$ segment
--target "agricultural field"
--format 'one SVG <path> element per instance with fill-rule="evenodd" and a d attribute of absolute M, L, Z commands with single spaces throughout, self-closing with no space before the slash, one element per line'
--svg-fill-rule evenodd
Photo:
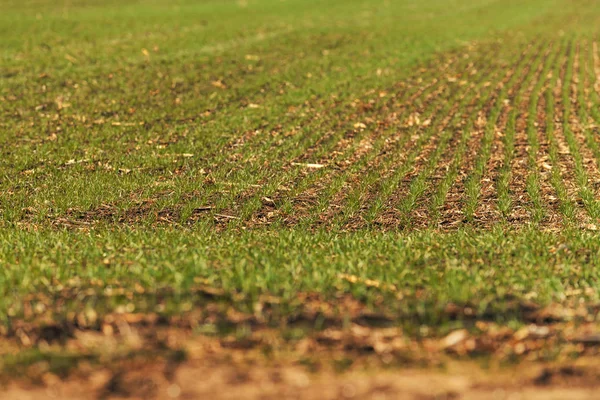
<path fill-rule="evenodd" d="M 215 399 L 385 399 L 596 399 L 600 381 L 600 3 L 590 0 L 40 0 L 2 0 L 0 10 L 0 399 L 210 398 Z"/>

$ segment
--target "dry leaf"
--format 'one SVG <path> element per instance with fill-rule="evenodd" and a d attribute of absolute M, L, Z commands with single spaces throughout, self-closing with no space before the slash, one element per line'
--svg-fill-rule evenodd
<path fill-rule="evenodd" d="M 293 163 L 290 165 L 296 166 L 300 166 L 313 169 L 319 169 L 324 167 L 326 166 L 322 164 L 310 163 Z"/>
<path fill-rule="evenodd" d="M 467 339 L 468 333 L 466 329 L 459 329 L 461 330 L 456 330 L 450 333 L 440 341 L 440 348 L 445 349 L 456 345 L 462 342 Z"/>

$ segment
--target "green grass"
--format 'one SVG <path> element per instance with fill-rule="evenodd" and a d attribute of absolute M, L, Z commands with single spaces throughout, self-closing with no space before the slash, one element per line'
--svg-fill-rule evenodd
<path fill-rule="evenodd" d="M 3 291 L 2 307 L 4 318 L 19 314 L 20 299 L 31 293 L 59 294 L 63 291 L 97 288 L 97 294 L 81 296 L 93 305 L 108 289 L 133 288 L 138 284 L 151 292 L 172 291 L 183 299 L 199 282 L 225 289 L 229 294 L 240 294 L 244 307 L 265 294 L 279 295 L 285 304 L 300 307 L 296 300 L 299 292 L 317 292 L 330 299 L 346 291 L 368 304 L 374 304 L 386 311 L 404 311 L 432 321 L 441 319 L 440 308 L 449 302 L 478 304 L 484 312 L 487 306 L 502 308 L 501 299 L 513 297 L 534 299 L 543 304 L 553 301 L 564 301 L 564 291 L 592 289 L 586 294 L 592 300 L 597 298 L 599 244 L 594 234 L 571 231 L 558 235 L 530 229 L 517 233 L 496 229 L 483 233 L 465 231 L 449 234 L 427 231 L 405 235 L 373 232 L 338 234 L 322 231 L 309 235 L 299 231 L 228 233 L 208 236 L 201 232 L 182 233 L 175 229 L 158 229 L 151 231 L 125 229 L 96 231 L 86 234 L 62 231 L 21 232 L 2 235 L 1 260 L 7 267 L 0 273 Z M 398 291 L 373 288 L 360 282 L 371 279 L 384 285 L 394 285 Z M 410 308 L 422 303 L 433 305 L 419 316 Z M 353 285 L 341 278 L 342 274 L 354 275 L 361 279 Z M 136 306 L 144 308 L 151 305 L 144 296 Z M 124 295 L 115 302 L 131 302 Z M 181 305 L 173 304 L 173 311 L 181 311 Z M 500 312 L 497 316 L 501 321 L 504 317 Z"/>
<path fill-rule="evenodd" d="M 547 54 L 540 76 L 532 91 L 529 104 L 527 119 L 527 139 L 530 150 L 528 152 L 528 159 L 529 175 L 527 176 L 526 189 L 531 202 L 531 211 L 532 219 L 537 223 L 541 222 L 545 214 L 541 191 L 541 178 L 539 168 L 537 162 L 540 151 L 540 142 L 538 136 L 538 110 L 540 97 L 547 80 L 548 74 L 553 63 L 556 61 L 554 57 Z"/>
<path fill-rule="evenodd" d="M 529 322 L 513 300 L 574 307 L 599 300 L 599 234 L 582 229 L 598 222 L 597 173 L 585 159 L 591 154 L 600 167 L 598 132 L 600 95 L 595 89 L 599 10 L 593 1 L 354 0 L 140 1 L 95 1 L 5 0 L 0 19 L 0 318 L 6 328 L 49 312 L 55 321 L 68 321 L 72 315 L 92 308 L 101 316 L 125 310 L 173 315 L 204 309 L 209 301 L 198 289 L 207 286 L 224 291 L 223 302 L 250 313 L 267 294 L 280 300 L 270 323 L 275 325 L 304 307 L 299 295 L 312 294 L 333 305 L 347 294 L 372 310 L 392 314 L 395 322 L 414 334 L 422 324 L 441 334 L 451 321 L 444 309 L 450 302 L 475 308 L 475 317 L 517 325 Z M 515 222 L 510 219 L 517 205 L 524 205 L 530 216 Z M 550 164 L 551 172 L 540 170 L 541 156 Z M 563 220 L 549 218 L 557 209 Z M 538 112 L 546 127 L 537 127 Z"/>

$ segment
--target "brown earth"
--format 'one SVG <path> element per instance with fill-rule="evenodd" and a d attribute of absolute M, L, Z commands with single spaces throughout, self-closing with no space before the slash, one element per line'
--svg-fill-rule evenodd
<path fill-rule="evenodd" d="M 325 301 L 319 295 L 299 294 L 299 310 L 282 319 L 277 312 L 278 298 L 265 297 L 254 306 L 254 312 L 243 312 L 219 300 L 228 298 L 224 291 L 201 286 L 196 290 L 205 303 L 184 314 L 171 316 L 154 313 L 129 313 L 126 309 L 103 315 L 89 310 L 78 313 L 63 313 L 60 298 L 42 309 L 42 294 L 27 300 L 24 320 L 14 319 L 10 327 L 2 330 L 3 373 L 0 377 L 1 399 L 54 398 L 110 399 L 115 398 L 240 398 L 244 399 L 275 398 L 407 398 L 412 399 L 527 398 L 593 398 L 600 382 L 600 335 L 595 321 L 600 312 L 600 307 L 576 304 L 541 306 L 523 301 L 508 301 L 506 306 L 527 324 L 517 330 L 488 319 L 485 313 L 475 318 L 473 307 L 447 304 L 440 315 L 449 321 L 460 320 L 471 328 L 437 331 L 423 324 L 418 333 L 401 328 L 402 317 L 372 311 L 348 295 L 342 295 L 335 301 Z M 348 275 L 339 278 L 353 283 L 359 278 Z M 65 299 L 82 291 L 66 292 Z M 59 321 L 55 315 L 67 315 Z"/>
<path fill-rule="evenodd" d="M 486 228 L 498 224 L 518 227 L 534 223 L 532 215 L 542 215 L 541 226 L 554 231 L 566 223 L 589 227 L 596 223 L 591 216 L 593 205 L 582 203 L 579 193 L 587 187 L 594 193 L 600 176 L 597 145 L 593 133 L 586 136 L 584 129 L 596 129 L 592 122 L 581 120 L 580 105 L 593 110 L 595 98 L 589 86 L 596 86 L 597 47 L 594 43 L 570 41 L 561 45 L 549 42 L 524 43 L 506 59 L 488 56 L 499 51 L 497 44 L 467 46 L 463 52 L 441 55 L 438 63 L 431 63 L 415 70 L 414 76 L 384 90 L 373 90 L 350 102 L 336 102 L 334 109 L 318 110 L 318 104 L 310 104 L 314 112 L 304 118 L 304 131 L 311 131 L 313 124 L 325 134 L 315 135 L 253 129 L 229 147 L 227 161 L 215 167 L 236 171 L 250 161 L 262 165 L 257 181 L 232 185 L 215 181 L 211 171 L 205 171 L 203 189 L 170 201 L 172 194 L 162 193 L 146 199 L 133 192 L 126 203 L 104 204 L 89 210 L 73 210 L 48 217 L 50 224 L 58 227 L 85 228 L 96 223 L 133 224 L 144 222 L 191 225 L 200 221 L 213 221 L 217 230 L 233 226 L 249 228 L 263 227 L 275 223 L 292 226 L 300 223 L 316 229 L 324 226 L 352 230 L 373 226 L 386 230 L 413 230 L 434 226 L 441 230 L 450 230 L 467 225 Z M 464 208 L 467 200 L 463 185 L 470 179 L 480 180 L 472 221 L 465 220 Z M 531 155 L 529 106 L 534 88 L 541 84 L 534 123 L 539 148 Z M 484 131 L 495 131 L 490 144 L 491 152 L 480 177 L 473 171 L 483 145 Z M 270 162 L 260 148 L 276 141 L 282 152 L 289 147 L 294 150 Z M 535 179 L 539 194 L 539 204 L 533 204 L 527 185 L 529 178 Z M 587 171 L 588 182 L 584 184 L 574 175 L 578 157 Z M 542 65 L 549 56 L 557 67 L 545 74 L 541 73 Z M 24 210 L 22 223 L 26 227 L 35 216 L 35 210 Z M 501 101 L 499 117 L 493 122 L 488 119 L 490 110 Z M 504 214 L 498 208 L 498 200 L 503 196 L 511 202 Z M 181 212 L 189 202 L 198 203 L 201 198 L 203 203 L 185 215 Z M 499 98 L 500 90 L 515 76 L 506 93 L 507 98 Z M 506 149 L 506 134 L 514 135 L 513 149 Z M 429 201 L 436 193 L 442 196 L 433 210 Z M 566 113 L 562 93 L 568 93 L 570 110 Z M 567 67 L 573 70 L 571 82 L 565 82 Z M 593 57 L 582 58 L 590 49 L 595 52 Z M 569 49 L 576 49 L 574 57 L 568 57 Z M 518 90 L 520 104 L 513 104 Z M 167 200 L 175 206 L 159 206 Z M 576 144 L 568 144 L 569 134 Z M 448 184 L 440 191 L 440 182 Z M 529 76 L 527 87 L 522 82 Z M 431 224 L 431 216 L 439 222 Z"/>

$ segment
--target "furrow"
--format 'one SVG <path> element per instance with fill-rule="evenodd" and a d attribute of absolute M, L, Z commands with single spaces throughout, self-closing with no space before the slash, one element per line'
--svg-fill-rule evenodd
<path fill-rule="evenodd" d="M 575 216 L 573 222 L 580 223 L 586 220 L 588 216 L 584 210 L 590 211 L 590 207 L 593 207 L 590 201 L 587 185 L 588 180 L 587 173 L 584 169 L 580 150 L 572 131 L 571 127 L 572 119 L 572 103 L 571 94 L 573 71 L 576 49 L 576 43 L 575 39 L 571 39 L 560 76 L 562 85 L 561 84 L 560 93 L 555 94 L 561 98 L 558 104 L 560 113 L 557 118 L 561 120 L 555 136 L 559 151 L 559 155 L 563 156 L 563 162 L 561 166 L 561 173 L 567 189 L 567 193 L 571 202 L 574 206 Z"/>
<path fill-rule="evenodd" d="M 407 213 L 421 193 L 428 173 L 442 156 L 447 145 L 454 138 L 454 131 L 461 126 L 465 116 L 469 115 L 469 110 L 473 110 L 479 99 L 482 89 L 489 86 L 485 80 L 490 77 L 486 68 L 482 67 L 482 72 L 478 77 L 478 81 L 472 84 L 466 89 L 469 93 L 463 93 L 454 103 L 458 103 L 452 110 L 448 110 L 447 115 L 440 126 L 434 128 L 439 134 L 416 156 L 408 163 L 402 163 L 392 179 L 382 183 L 382 189 L 371 203 L 357 218 L 366 222 L 389 228 L 397 228 L 406 224 L 405 218 Z M 354 224 L 350 220 L 350 225 Z"/>
<path fill-rule="evenodd" d="M 464 221 L 466 214 L 461 204 L 468 204 L 465 200 L 467 186 L 471 187 L 471 193 L 476 191 L 478 195 L 471 197 L 476 200 L 479 193 L 479 187 L 468 186 L 470 182 L 478 182 L 483 172 L 483 167 L 489 155 L 494 134 L 494 127 L 504 105 L 503 100 L 506 96 L 507 90 L 519 85 L 526 76 L 520 74 L 526 70 L 522 64 L 527 60 L 525 56 L 529 50 L 525 50 L 517 62 L 508 72 L 502 81 L 498 84 L 500 91 L 496 90 L 485 108 L 478 113 L 477 118 L 470 121 L 469 128 L 463 131 L 463 135 L 470 136 L 468 142 L 462 141 L 466 144 L 459 149 L 458 155 L 440 183 L 438 189 L 433 195 L 429 208 L 430 216 L 427 221 L 429 225 L 446 229 L 457 226 Z"/>
<path fill-rule="evenodd" d="M 522 196 L 525 196 L 525 184 L 523 176 L 526 172 L 527 164 L 526 154 L 527 150 L 521 147 L 527 146 L 527 139 L 524 132 L 525 119 L 520 111 L 526 107 L 529 99 L 524 99 L 535 75 L 534 68 L 529 68 L 532 73 L 528 75 L 521 88 L 510 101 L 511 107 L 508 114 L 506 127 L 503 139 L 504 151 L 501 165 L 498 172 L 496 186 L 496 205 L 502 220 L 513 222 L 520 219 L 526 219 L 527 215 L 519 215 L 521 211 L 525 211 L 522 205 Z"/>
<path fill-rule="evenodd" d="M 532 73 L 515 98 L 515 104 L 517 108 L 513 109 L 514 113 L 514 124 L 509 125 L 514 128 L 513 134 L 514 138 L 514 156 L 511 167 L 509 184 L 511 199 L 511 205 L 510 214 L 505 214 L 509 222 L 517 225 L 535 221 L 541 219 L 541 201 L 538 182 L 535 175 L 530 172 L 536 170 L 535 161 L 538 145 L 533 122 L 536 116 L 536 104 L 539 87 L 544 83 L 543 76 L 550 66 L 548 61 L 552 50 L 551 46 L 537 62 L 536 70 Z"/>
<path fill-rule="evenodd" d="M 401 148 L 409 141 L 410 134 L 397 135 L 405 128 L 406 120 L 418 128 L 421 117 L 424 123 L 431 115 L 432 106 L 440 107 L 443 91 L 439 90 L 429 92 L 422 100 L 412 95 L 411 101 L 415 106 L 407 108 L 401 113 L 392 113 L 389 117 L 394 123 L 379 134 L 375 133 L 376 138 L 369 141 L 370 149 L 359 153 L 338 168 L 339 174 L 327 174 L 320 180 L 300 194 L 288 200 L 294 202 L 294 206 L 287 205 L 288 212 L 282 212 L 281 221 L 288 225 L 299 221 L 308 226 L 313 225 L 327 209 L 332 204 L 339 204 L 334 197 L 339 196 L 342 189 L 348 182 L 361 178 L 367 171 L 382 170 L 381 164 L 395 155 L 403 153 L 407 150 Z M 441 83 L 445 82 L 444 77 L 448 75 L 457 76 L 450 70 L 447 64 L 442 70 L 436 72 Z M 456 65 L 458 71 L 466 69 L 465 61 L 470 58 L 463 56 L 461 62 Z M 440 88 L 445 88 L 443 83 Z M 426 72 L 422 68 L 420 72 Z M 423 94 L 422 90 L 418 93 Z"/>
<path fill-rule="evenodd" d="M 567 224 L 573 223 L 576 218 L 576 206 L 569 194 L 575 191 L 572 185 L 568 185 L 568 180 L 565 176 L 572 173 L 574 167 L 568 164 L 568 158 L 564 156 L 569 154 L 567 146 L 560 146 L 557 137 L 561 134 L 562 126 L 561 117 L 563 114 L 561 102 L 562 94 L 562 86 L 568 58 L 568 54 L 570 43 L 565 43 L 565 47 L 560 53 L 557 61 L 553 70 L 552 82 L 546 93 L 547 120 L 546 129 L 546 139 L 548 143 L 548 157 L 546 169 L 549 169 L 548 177 L 550 182 L 554 189 L 556 197 L 547 199 L 551 202 L 558 200 L 559 209 L 563 217 L 563 221 Z"/>
<path fill-rule="evenodd" d="M 493 114 L 493 118 L 486 128 L 486 136 L 482 151 L 475 164 L 475 168 L 466 180 L 465 186 L 464 203 L 465 220 L 478 226 L 488 227 L 501 221 L 505 215 L 499 205 L 503 204 L 505 213 L 511 208 L 511 199 L 509 191 L 510 176 L 514 155 L 515 129 L 518 115 L 518 108 L 521 104 L 521 98 L 528 87 L 536 72 L 532 65 L 529 65 L 525 74 L 512 90 L 506 87 L 501 96 L 502 104 L 498 104 Z M 537 59 L 536 68 L 539 68 L 541 60 Z"/>
<path fill-rule="evenodd" d="M 450 91 L 451 96 L 447 98 L 440 93 L 429 107 L 427 111 L 422 114 L 422 124 L 415 120 L 415 113 L 410 114 L 404 130 L 402 136 L 397 134 L 393 136 L 392 142 L 403 142 L 407 138 L 405 149 L 401 151 L 393 148 L 369 162 L 365 164 L 365 168 L 358 169 L 350 181 L 355 184 L 352 189 L 340 191 L 341 187 L 345 187 L 345 179 L 334 195 L 327 195 L 331 200 L 327 205 L 323 202 L 318 202 L 323 213 L 317 218 L 310 218 L 317 224 L 334 224 L 341 227 L 361 206 L 364 194 L 368 187 L 379 187 L 383 181 L 393 179 L 397 172 L 389 167 L 403 161 L 408 167 L 418 154 L 419 149 L 424 146 L 433 134 L 437 123 L 446 123 L 445 118 L 439 122 L 439 116 L 455 107 L 454 100 L 461 94 L 458 85 L 454 85 L 453 90 Z M 398 141 L 398 135 L 402 140 Z"/>
<path fill-rule="evenodd" d="M 304 137 L 299 141 L 292 141 L 292 145 L 285 146 L 285 150 L 278 151 L 274 154 L 267 144 L 262 150 L 253 153 L 262 154 L 262 160 L 252 160 L 252 168 L 249 168 L 247 159 L 240 162 L 239 172 L 244 174 L 242 181 L 248 182 L 241 187 L 232 188 L 229 195 L 217 202 L 212 215 L 221 214 L 236 216 L 242 221 L 249 219 L 262 206 L 264 197 L 268 198 L 281 187 L 285 188 L 292 183 L 297 176 L 306 172 L 302 167 L 294 164 L 319 164 L 318 160 L 333 152 L 340 140 L 348 139 L 345 144 L 353 143 L 352 138 L 357 136 L 356 128 L 352 125 L 366 121 L 372 116 L 376 119 L 381 108 L 375 108 L 370 105 L 363 107 L 363 102 L 357 101 L 354 105 L 354 109 L 359 108 L 364 114 L 359 117 L 354 114 L 347 115 L 341 122 L 338 118 L 331 118 L 335 125 L 325 135 L 309 134 L 313 127 L 315 132 L 324 130 L 322 126 L 310 126 L 301 128 L 305 134 L 297 133 L 293 136 Z M 405 91 L 399 103 L 401 109 L 415 100 L 413 96 L 421 91 L 418 87 L 416 91 Z M 340 155 L 345 152 L 337 150 L 334 158 L 328 160 L 328 164 L 334 165 Z M 426 86 L 434 87 L 438 83 L 432 79 L 432 84 Z M 237 176 L 230 180 L 240 181 L 241 177 Z M 334 111 L 332 115 L 343 115 Z M 362 133 L 363 129 L 359 129 L 359 138 Z M 238 218 L 227 220 L 235 222 Z M 311 140 L 312 144 L 307 145 Z"/>
<path fill-rule="evenodd" d="M 563 122 L 565 138 L 575 164 L 575 176 L 578 187 L 578 195 L 589 217 L 596 221 L 600 216 L 600 205 L 596 198 L 596 192 L 594 188 L 594 182 L 600 182 L 600 174 L 594 159 L 594 144 L 589 140 L 591 137 L 587 128 L 580 122 L 587 120 L 587 113 L 585 109 L 585 98 L 582 90 L 585 78 L 581 64 L 581 42 L 572 48 L 570 58 L 572 59 L 567 70 L 567 75 L 563 91 L 563 101 L 565 105 L 565 113 Z M 596 146 L 596 156 L 598 149 Z"/>
<path fill-rule="evenodd" d="M 527 118 L 527 140 L 528 146 L 527 157 L 528 169 L 526 179 L 526 190 L 531 202 L 530 207 L 531 222 L 538 226 L 547 215 L 547 212 L 544 206 L 542 196 L 543 188 L 538 160 L 540 156 L 541 143 L 539 138 L 540 124 L 544 125 L 543 107 L 540 107 L 540 95 L 546 88 L 549 77 L 548 75 L 552 65 L 556 60 L 557 49 L 552 48 L 550 52 L 545 55 L 546 60 L 537 82 L 531 94 Z"/>
<path fill-rule="evenodd" d="M 579 70 L 577 85 L 577 117 L 574 126 L 574 132 L 578 139 L 579 143 L 585 143 L 586 147 L 582 145 L 583 153 L 583 161 L 592 176 L 588 182 L 588 187 L 594 202 L 597 208 L 598 198 L 600 190 L 600 145 L 597 139 L 599 135 L 600 131 L 596 125 L 600 120 L 593 118 L 593 114 L 599 117 L 598 110 L 597 94 L 594 88 L 597 83 L 597 76 L 595 72 L 594 54 L 596 49 L 595 43 L 590 45 L 586 43 L 581 46 L 579 53 L 581 60 L 578 64 Z M 593 219 L 598 219 L 598 215 L 592 215 Z"/>
<path fill-rule="evenodd" d="M 399 123 L 406 117 L 408 110 L 405 104 L 418 103 L 428 104 L 440 94 L 440 80 L 434 76 L 428 85 L 419 85 L 419 89 L 409 97 L 400 109 L 392 110 L 386 107 L 379 110 L 380 115 L 386 116 L 373 127 L 359 126 L 357 130 L 361 133 L 356 135 L 351 145 L 344 148 L 335 149 L 329 154 L 324 154 L 323 158 L 315 162 L 320 165 L 325 165 L 329 167 L 316 169 L 295 169 L 300 172 L 287 178 L 293 181 L 286 184 L 267 197 L 268 201 L 264 202 L 262 206 L 254 212 L 251 218 L 253 224 L 263 224 L 278 220 L 287 224 L 293 224 L 302 218 L 299 212 L 298 208 L 308 209 L 304 205 L 315 204 L 320 193 L 334 181 L 338 181 L 349 175 L 353 171 L 375 157 L 384 146 L 392 141 L 387 140 L 398 127 Z M 445 75 L 450 65 L 446 64 L 439 70 L 430 70 L 429 73 L 434 75 Z M 429 79 L 429 75 L 423 78 Z M 382 97 L 388 94 L 382 93 Z"/>
<path fill-rule="evenodd" d="M 385 140 L 382 147 L 375 156 L 364 163 L 353 166 L 350 174 L 335 182 L 330 191 L 318 200 L 315 213 L 306 221 L 309 225 L 311 221 L 320 223 L 330 220 L 335 217 L 339 219 L 338 211 L 353 198 L 359 197 L 363 191 L 357 187 L 369 185 L 376 185 L 378 179 L 385 179 L 394 173 L 389 166 L 394 164 L 395 160 L 406 160 L 412 157 L 411 149 L 421 147 L 430 136 L 420 134 L 424 128 L 418 124 L 412 126 L 408 126 L 405 119 L 403 125 L 393 130 L 390 137 Z M 443 108 L 442 102 L 434 101 L 424 110 L 423 115 L 430 116 Z M 438 95 L 435 99 L 446 99 L 443 92 Z M 350 190 L 351 186 L 355 190 Z"/>
<path fill-rule="evenodd" d="M 545 95 L 554 84 L 552 79 L 554 75 L 552 67 L 560 62 L 560 51 L 563 46 L 559 46 L 547 60 L 547 65 L 543 72 L 543 79 L 539 82 L 544 84 L 538 87 L 532 97 L 532 102 L 530 106 L 530 114 L 528 120 L 528 139 L 530 147 L 529 156 L 529 172 L 527 183 L 527 188 L 532 204 L 532 221 L 540 226 L 553 227 L 559 225 L 562 219 L 556 192 L 549 179 L 552 167 L 548 161 L 550 144 L 546 135 L 548 123 L 547 112 L 547 99 Z"/>
<path fill-rule="evenodd" d="M 435 201 L 434 192 L 434 182 L 439 184 L 438 190 L 444 191 L 447 184 L 457 169 L 456 163 L 460 164 L 462 158 L 466 150 L 467 140 L 471 133 L 476 117 L 485 115 L 491 106 L 494 97 L 498 92 L 491 92 L 491 99 L 486 99 L 486 94 L 479 97 L 470 106 L 467 113 L 462 116 L 456 123 L 455 130 L 450 130 L 449 134 L 452 141 L 448 147 L 439 146 L 435 157 L 431 158 L 430 163 L 411 182 L 407 195 L 403 197 L 398 207 L 401 213 L 401 225 L 412 227 L 427 224 L 430 219 L 427 214 L 427 199 L 426 195 L 428 188 L 433 201 Z M 510 79 L 510 73 L 507 73 L 503 80 Z M 422 210 L 418 210 L 418 204 L 422 204 Z M 456 165 L 451 166 L 452 162 Z"/>

